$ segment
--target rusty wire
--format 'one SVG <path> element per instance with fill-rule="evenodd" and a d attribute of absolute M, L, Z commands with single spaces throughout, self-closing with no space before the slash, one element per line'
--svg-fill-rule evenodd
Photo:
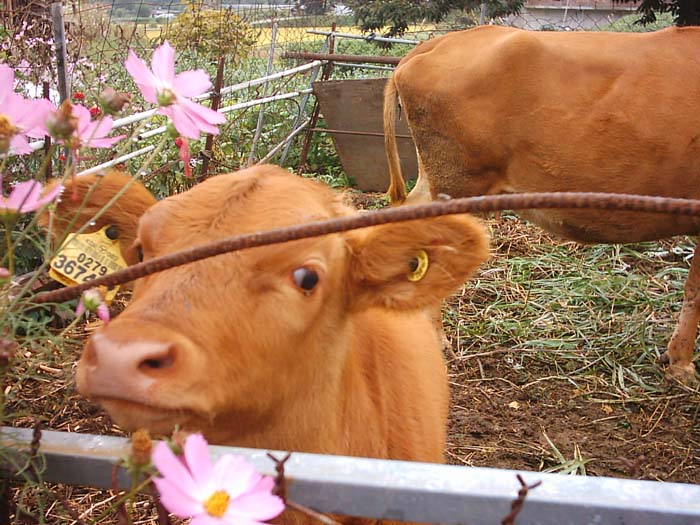
<path fill-rule="evenodd" d="M 239 250 L 319 236 L 378 225 L 464 213 L 499 211 L 503 210 L 568 208 L 575 209 L 599 209 L 659 213 L 700 217 L 700 200 L 620 194 L 587 192 L 589 193 L 539 193 L 484 196 L 438 201 L 427 204 L 396 207 L 356 214 L 351 216 L 307 223 L 226 238 L 196 247 L 152 259 L 87 282 L 53 291 L 41 293 L 30 299 L 33 304 L 65 301 L 78 297 L 83 291 L 96 286 L 116 286 L 158 272 L 214 256 Z"/>

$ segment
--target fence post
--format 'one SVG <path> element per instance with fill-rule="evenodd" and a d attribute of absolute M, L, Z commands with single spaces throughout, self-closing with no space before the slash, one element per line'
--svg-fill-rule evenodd
<path fill-rule="evenodd" d="M 253 164 L 256 148 L 261 135 L 264 116 L 265 105 L 263 103 L 259 110 L 256 129 L 254 135 L 247 163 L 247 167 L 249 167 Z M 272 29 L 270 49 L 266 72 L 266 76 L 269 76 L 272 72 L 273 63 L 277 32 L 278 28 L 278 24 L 275 20 L 273 24 Z M 265 82 L 262 89 L 262 96 L 267 97 L 269 82 Z"/>
<path fill-rule="evenodd" d="M 51 136 L 47 134 L 44 138 L 44 155 L 48 155 L 51 149 Z M 43 81 L 43 97 L 46 99 L 50 99 L 50 85 L 48 81 Z M 46 170 L 44 174 L 45 181 L 51 178 L 53 173 L 52 170 L 52 162 L 48 162 L 46 165 Z"/>
<path fill-rule="evenodd" d="M 221 90 L 223 86 L 225 63 L 225 55 L 222 54 L 219 59 L 217 70 L 217 75 L 215 79 L 214 90 L 211 105 L 211 109 L 215 111 L 218 110 L 221 99 Z M 214 136 L 212 134 L 208 134 L 205 142 L 205 146 L 202 152 L 203 161 L 199 181 L 205 180 L 208 176 L 209 167 L 209 163 L 212 153 Z"/>
<path fill-rule="evenodd" d="M 67 72 L 67 58 L 65 32 L 63 12 L 63 6 L 59 1 L 51 4 L 50 11 L 57 62 L 57 66 L 58 88 L 61 102 L 70 98 L 70 83 Z"/>
<path fill-rule="evenodd" d="M 301 172 L 304 168 L 311 145 L 313 134 L 312 128 L 315 128 L 320 112 L 320 106 L 317 98 L 315 100 L 314 105 L 309 125 L 302 149 L 297 169 L 297 174 L 301 174 Z M 324 67 L 321 79 L 322 81 L 326 81 L 330 76 L 333 65 L 332 61 L 329 61 Z M 335 21 L 332 25 L 331 34 L 329 38 L 329 48 L 328 53 L 333 55 L 335 39 L 333 33 L 335 33 L 336 27 Z"/>
<path fill-rule="evenodd" d="M 296 129 L 299 125 L 304 115 L 309 98 L 312 95 L 305 95 L 301 102 L 298 114 L 293 124 L 292 129 Z M 288 141 L 280 158 L 279 164 L 283 167 L 291 147 L 292 141 Z M 322 66 L 313 69 L 310 76 L 309 87 L 312 87 Z M 329 51 L 332 37 L 332 35 L 327 35 L 322 51 L 324 53 Z M 335 23 L 332 27 L 335 29 Z"/>

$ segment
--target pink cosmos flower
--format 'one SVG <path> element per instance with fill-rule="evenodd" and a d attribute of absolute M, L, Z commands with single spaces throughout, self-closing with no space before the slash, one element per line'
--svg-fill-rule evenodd
<path fill-rule="evenodd" d="M 167 41 L 154 51 L 151 63 L 152 69 L 131 50 L 125 63 L 126 68 L 138 86 L 146 101 L 160 106 L 158 111 L 171 119 L 176 130 L 184 137 L 198 140 L 200 131 L 213 134 L 220 133 L 216 125 L 225 122 L 225 116 L 188 99 L 208 91 L 211 86 L 208 74 L 202 70 L 186 71 L 175 75 L 175 67 L 174 50 Z"/>
<path fill-rule="evenodd" d="M 102 320 L 106 325 L 110 320 L 110 314 L 107 305 L 105 304 L 102 292 L 96 288 L 91 288 L 91 289 L 84 291 L 78 303 L 76 310 L 76 316 L 78 317 L 82 316 L 84 312 L 93 312 L 97 314 L 98 318 Z"/>
<path fill-rule="evenodd" d="M 62 189 L 62 185 L 57 185 L 42 197 L 41 196 L 43 187 L 41 183 L 35 180 L 29 180 L 15 185 L 7 198 L 0 195 L 0 216 L 7 215 L 15 215 L 34 211 L 44 205 L 54 200 Z"/>
<path fill-rule="evenodd" d="M 113 121 L 111 117 L 106 116 L 96 120 L 92 120 L 90 110 L 84 106 L 77 104 L 71 104 L 71 114 L 77 121 L 77 125 L 75 130 L 70 138 L 66 140 L 61 137 L 55 137 L 57 142 L 61 144 L 68 142 L 70 146 L 75 149 L 79 149 L 83 147 L 98 148 L 105 148 L 110 147 L 122 139 L 127 135 L 120 135 L 112 137 L 105 137 L 112 129 Z M 60 117 L 59 110 L 52 106 L 52 111 L 48 117 L 55 120 Z M 44 134 L 50 134 L 46 126 L 42 126 L 42 130 Z"/>
<path fill-rule="evenodd" d="M 16 154 L 27 154 L 33 151 L 29 146 L 27 136 L 38 138 L 43 135 L 36 132 L 36 128 L 43 122 L 52 106 L 48 100 L 31 100 L 25 99 L 14 92 L 14 71 L 8 66 L 0 63 L 0 129 L 0 133 L 10 140 L 7 145 Z"/>
<path fill-rule="evenodd" d="M 184 446 L 184 461 L 175 456 L 167 444 L 160 442 L 155 448 L 152 455 L 153 462 L 163 477 L 153 480 L 160 494 L 162 503 L 169 512 L 181 518 L 193 517 L 189 525 L 255 525 L 275 517 L 283 511 L 285 506 L 280 498 L 271 494 L 274 483 L 272 478 L 261 476 L 250 463 L 242 457 L 228 454 L 221 457 L 212 466 L 206 441 L 200 433 L 188 436 Z"/>

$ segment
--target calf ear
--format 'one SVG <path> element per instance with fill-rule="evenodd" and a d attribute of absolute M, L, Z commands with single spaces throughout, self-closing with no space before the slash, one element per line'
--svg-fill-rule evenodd
<path fill-rule="evenodd" d="M 383 225 L 364 232 L 359 231 L 349 239 L 350 253 L 348 292 L 351 310 L 360 310 L 374 306 L 403 310 L 423 309 L 428 306 L 437 304 L 465 281 L 489 255 L 488 236 L 485 229 L 476 218 L 466 215 L 461 215 Z"/>

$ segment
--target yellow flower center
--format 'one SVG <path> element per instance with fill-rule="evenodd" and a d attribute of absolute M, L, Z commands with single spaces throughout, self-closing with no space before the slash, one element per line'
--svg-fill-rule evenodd
<path fill-rule="evenodd" d="M 11 140 L 14 136 L 20 130 L 13 125 L 10 120 L 6 115 L 0 114 L 0 153 L 6 153 L 9 149 Z"/>
<path fill-rule="evenodd" d="M 172 105 L 177 99 L 176 94 L 169 88 L 165 88 L 157 93 L 157 102 L 160 106 L 165 107 Z"/>
<path fill-rule="evenodd" d="M 204 503 L 204 507 L 208 514 L 214 517 L 221 517 L 224 515 L 230 500 L 230 496 L 224 491 L 217 491 L 210 495 Z"/>
<path fill-rule="evenodd" d="M 0 137 L 5 138 L 12 138 L 19 130 L 12 124 L 10 120 L 6 115 L 0 114 Z"/>

